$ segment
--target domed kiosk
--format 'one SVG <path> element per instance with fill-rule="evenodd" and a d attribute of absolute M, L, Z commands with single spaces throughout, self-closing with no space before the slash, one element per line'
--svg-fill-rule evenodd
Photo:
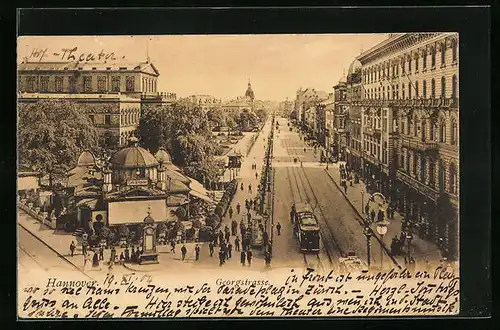
<path fill-rule="evenodd" d="M 172 163 L 172 159 L 170 154 L 162 147 L 156 152 L 155 156 L 156 160 L 166 168 L 169 170 L 177 171 L 181 171 L 180 170 L 177 166 Z"/>
<path fill-rule="evenodd" d="M 96 164 L 96 160 L 93 154 L 89 151 L 85 150 L 85 151 L 81 153 L 79 157 L 77 162 L 77 166 L 82 167 L 87 166 L 85 167 L 91 166 L 95 166 Z"/>
<path fill-rule="evenodd" d="M 113 155 L 110 161 L 113 171 L 112 184 L 123 184 L 130 180 L 146 180 L 157 181 L 157 168 L 160 164 L 151 153 L 138 145 L 138 139 L 133 136 L 129 139 L 129 146 L 120 150 Z"/>

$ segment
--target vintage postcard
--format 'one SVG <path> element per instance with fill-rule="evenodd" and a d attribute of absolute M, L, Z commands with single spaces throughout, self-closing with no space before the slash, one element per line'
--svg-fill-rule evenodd
<path fill-rule="evenodd" d="M 167 35 L 88 36 L 22 36 L 18 38 L 18 145 L 18 318 L 23 319 L 71 318 L 216 318 L 416 316 L 457 315 L 460 310 L 459 220 L 460 172 L 459 32 L 417 32 L 384 34 Z"/>

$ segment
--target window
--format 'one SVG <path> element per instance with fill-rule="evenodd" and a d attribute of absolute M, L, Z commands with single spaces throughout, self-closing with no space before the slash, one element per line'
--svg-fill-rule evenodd
<path fill-rule="evenodd" d="M 126 91 L 129 92 L 134 92 L 135 90 L 134 86 L 135 84 L 135 77 L 131 76 L 127 76 L 126 79 Z"/>
<path fill-rule="evenodd" d="M 429 130 L 430 128 L 430 140 L 435 140 L 435 123 L 431 122 L 430 125 Z"/>
<path fill-rule="evenodd" d="M 382 89 L 382 98 L 385 99 L 385 86 L 383 86 Z"/>
<path fill-rule="evenodd" d="M 414 117 L 413 122 L 413 134 L 416 138 L 418 135 L 418 121 L 416 117 Z"/>
<path fill-rule="evenodd" d="M 426 140 L 426 120 L 424 119 L 422 119 L 421 124 L 421 138 L 422 142 L 425 142 Z"/>
<path fill-rule="evenodd" d="M 454 99 L 458 98 L 457 97 L 457 79 L 456 75 L 453 75 L 452 80 L 452 93 L 451 97 Z"/>
<path fill-rule="evenodd" d="M 434 77 L 431 81 L 431 98 L 435 98 L 435 80 Z"/>
<path fill-rule="evenodd" d="M 427 97 L 426 91 L 427 85 L 426 87 L 426 82 L 425 80 L 423 81 L 422 92 L 423 98 L 426 99 Z"/>
<path fill-rule="evenodd" d="M 98 86 L 98 91 L 101 92 L 105 92 L 106 90 L 106 77 L 104 76 L 99 76 L 97 80 Z"/>
<path fill-rule="evenodd" d="M 401 124 L 401 132 L 404 133 L 405 131 L 405 123 L 402 119 Z"/>
<path fill-rule="evenodd" d="M 410 74 L 412 70 L 412 60 L 411 55 L 408 60 L 408 70 Z"/>
<path fill-rule="evenodd" d="M 457 43 L 455 39 L 453 39 L 451 43 L 452 43 L 452 61 L 455 62 L 457 61 Z"/>
<path fill-rule="evenodd" d="M 415 84 L 415 97 L 418 98 L 419 96 L 419 88 L 418 81 L 416 81 Z"/>
<path fill-rule="evenodd" d="M 69 89 L 71 93 L 76 93 L 77 89 L 76 91 L 76 78 L 74 77 L 69 77 Z"/>
<path fill-rule="evenodd" d="M 457 124 L 456 120 L 453 118 L 451 122 L 451 143 L 452 145 L 456 145 L 457 143 L 457 132 L 458 134 Z"/>
<path fill-rule="evenodd" d="M 433 68 L 435 67 L 436 57 L 436 52 L 434 47 L 431 47 L 431 67 Z"/>
<path fill-rule="evenodd" d="M 405 61 L 403 58 L 401 62 L 402 73 L 404 74 L 405 72 Z"/>
<path fill-rule="evenodd" d="M 410 82 L 408 85 L 408 98 L 411 99 L 412 97 L 412 87 Z"/>
<path fill-rule="evenodd" d="M 402 87 L 402 99 L 405 99 L 405 85 L 403 82 Z"/>
<path fill-rule="evenodd" d="M 419 57 L 417 54 L 417 57 L 415 61 L 415 71 L 418 72 L 419 68 Z"/>
<path fill-rule="evenodd" d="M 120 78 L 119 76 L 115 76 L 113 77 L 112 78 L 112 91 L 115 92 L 120 92 Z"/>
<path fill-rule="evenodd" d="M 95 125 L 95 119 L 93 114 L 89 115 L 89 118 L 93 125 L 94 123 Z"/>
<path fill-rule="evenodd" d="M 446 44 L 444 41 L 441 45 L 441 66 L 444 66 L 445 64 L 446 45 Z"/>
<path fill-rule="evenodd" d="M 92 92 L 92 77 L 90 76 L 85 76 L 84 79 L 84 91 L 87 92 Z"/>
<path fill-rule="evenodd" d="M 451 163 L 449 169 L 449 192 L 453 194 L 456 194 L 456 168 L 454 163 Z"/>
<path fill-rule="evenodd" d="M 446 125 L 444 119 L 440 121 L 440 135 L 439 142 L 444 143 L 446 142 Z"/>
<path fill-rule="evenodd" d="M 49 77 L 47 76 L 43 76 L 41 77 L 40 78 L 40 91 L 43 92 L 48 92 Z"/>
<path fill-rule="evenodd" d="M 431 160 L 429 163 L 429 185 L 434 188 L 435 184 L 435 166 L 433 162 Z"/>
<path fill-rule="evenodd" d="M 111 125 L 111 115 L 105 115 L 105 125 Z"/>
<path fill-rule="evenodd" d="M 439 166 L 438 181 L 439 179 L 439 189 L 440 191 L 444 191 L 445 185 L 445 170 L 443 165 L 442 162 Z"/>
<path fill-rule="evenodd" d="M 29 92 L 35 92 L 35 77 L 33 76 L 28 76 L 30 77 L 26 77 L 26 91 Z"/>
<path fill-rule="evenodd" d="M 400 98 L 399 97 L 399 84 L 396 84 L 396 92 L 395 96 L 396 94 L 396 99 Z"/>
<path fill-rule="evenodd" d="M 424 50 L 423 59 L 423 69 L 425 70 L 427 67 L 427 50 Z"/>
<path fill-rule="evenodd" d="M 421 182 L 425 183 L 426 179 L 426 162 L 425 157 L 421 156 L 420 161 L 420 178 Z"/>
<path fill-rule="evenodd" d="M 63 90 L 63 77 L 55 77 L 55 91 L 58 92 L 62 92 Z"/>
<path fill-rule="evenodd" d="M 415 176 L 417 176 L 417 159 L 416 154 L 417 153 L 413 152 L 412 163 L 412 174 Z"/>
<path fill-rule="evenodd" d="M 401 155 L 401 162 L 399 167 L 404 169 L 405 167 L 404 159 L 404 155 L 402 153 Z"/>
<path fill-rule="evenodd" d="M 446 96 L 446 80 L 444 76 L 441 79 L 441 98 L 445 98 Z"/>

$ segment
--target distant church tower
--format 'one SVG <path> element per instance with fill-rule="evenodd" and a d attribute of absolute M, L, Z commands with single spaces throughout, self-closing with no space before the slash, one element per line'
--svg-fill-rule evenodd
<path fill-rule="evenodd" d="M 247 89 L 245 94 L 246 100 L 253 103 L 254 99 L 255 98 L 254 93 L 252 89 L 250 81 L 249 80 Z"/>

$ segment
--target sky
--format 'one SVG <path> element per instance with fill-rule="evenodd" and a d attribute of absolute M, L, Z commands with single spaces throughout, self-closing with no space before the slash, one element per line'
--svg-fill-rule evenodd
<path fill-rule="evenodd" d="M 18 37 L 18 62 L 26 58 L 30 61 L 62 61 L 67 59 L 69 52 L 62 49 L 77 49 L 73 53 L 78 58 L 80 54 L 93 54 L 97 62 L 98 54 L 114 54 L 108 57 L 108 62 L 129 63 L 144 61 L 149 57 L 160 73 L 157 91 L 178 93 L 179 98 L 195 94 L 206 94 L 227 100 L 244 95 L 249 79 L 257 99 L 279 101 L 287 99 L 294 100 L 297 89 L 310 87 L 327 92 L 333 92 L 333 87 L 347 71 L 354 58 L 363 50 L 367 50 L 387 38 L 387 34 L 309 34 L 307 35 L 181 35 L 141 36 L 28 36 Z M 45 55 L 42 59 L 38 52 L 46 49 Z"/>

